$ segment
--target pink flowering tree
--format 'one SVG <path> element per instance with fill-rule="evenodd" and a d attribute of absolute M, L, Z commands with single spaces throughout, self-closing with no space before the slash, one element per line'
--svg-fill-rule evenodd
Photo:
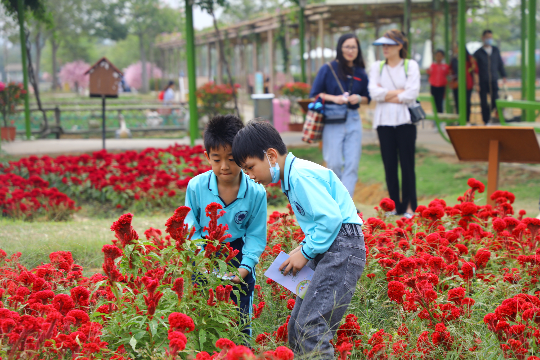
<path fill-rule="evenodd" d="M 77 91 L 81 88 L 87 88 L 89 84 L 89 75 L 83 75 L 91 66 L 82 60 L 78 60 L 73 62 L 67 63 L 63 66 L 59 74 L 60 81 L 63 83 L 67 83 L 71 89 Z"/>
<path fill-rule="evenodd" d="M 125 80 L 129 86 L 138 90 L 142 89 L 142 70 L 141 61 L 131 65 L 124 70 L 124 76 Z M 156 65 L 146 62 L 146 73 L 151 75 L 149 78 L 154 78 L 154 79 L 162 77 L 162 71 Z"/>

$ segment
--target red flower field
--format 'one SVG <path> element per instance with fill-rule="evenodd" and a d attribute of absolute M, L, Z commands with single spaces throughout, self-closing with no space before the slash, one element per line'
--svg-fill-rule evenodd
<path fill-rule="evenodd" d="M 104 204 L 121 209 L 129 208 L 132 210 L 173 209 L 184 202 L 185 187 L 192 177 L 210 169 L 202 155 L 204 149 L 200 146 L 193 147 L 176 145 L 165 149 L 148 148 L 140 152 L 130 151 L 114 154 L 103 150 L 78 156 L 40 157 L 32 156 L 0 165 L 0 208 L 5 215 L 16 218 L 31 219 L 42 217 L 56 220 L 65 218 L 75 211 L 83 203 L 93 203 Z"/>
<path fill-rule="evenodd" d="M 210 204 L 206 213 L 212 220 L 205 240 L 191 238 L 193 232 L 183 223 L 189 208 L 181 207 L 165 222 L 166 233 L 150 227 L 141 238 L 131 224 L 137 220 L 130 214 L 123 215 L 110 227 L 116 238 L 102 249 L 104 259 L 102 273 L 88 274 L 75 262 L 70 253 L 61 251 L 50 254 L 50 262 L 28 270 L 18 262 L 21 253 L 10 255 L 0 252 L 0 356 L 4 359 L 135 359 L 144 358 L 187 359 L 293 359 L 293 354 L 287 347 L 287 322 L 295 301 L 293 294 L 262 275 L 279 251 L 291 251 L 305 237 L 291 213 L 272 213 L 268 223 L 268 245 L 257 268 L 258 281 L 253 308 L 253 343 L 243 338 L 231 292 L 239 291 L 213 274 L 231 271 L 228 262 L 235 254 L 227 244 L 227 226 L 217 224 L 223 211 L 218 204 Z M 470 178 L 470 188 L 453 207 L 436 198 L 427 206 L 419 206 L 413 219 L 390 220 L 385 214 L 393 205 L 389 199 L 382 200 L 377 217 L 366 219 L 364 229 L 368 258 L 368 263 L 346 317 L 337 331 L 333 342 L 338 359 L 440 359 L 447 358 L 480 359 L 495 358 L 536 360 L 540 354 L 540 248 L 540 221 L 513 209 L 514 195 L 503 190 L 492 194 L 497 206 L 479 206 L 474 201 L 475 193 L 484 191 L 484 185 Z M 200 251 L 203 242 L 210 251 Z"/>

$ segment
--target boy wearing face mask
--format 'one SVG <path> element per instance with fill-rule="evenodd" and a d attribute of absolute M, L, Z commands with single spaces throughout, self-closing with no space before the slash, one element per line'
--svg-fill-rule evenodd
<path fill-rule="evenodd" d="M 232 155 L 232 146 L 233 140 L 238 131 L 244 127 L 242 121 L 234 115 L 219 115 L 210 120 L 205 130 L 204 135 L 205 156 L 212 169 L 195 177 L 189 181 L 186 193 L 185 206 L 192 208 L 185 220 L 190 228 L 194 226 L 196 230 L 192 239 L 199 239 L 204 237 L 205 227 L 209 225 L 210 220 L 205 213 L 206 206 L 214 202 L 220 204 L 225 212 L 224 216 L 218 219 L 218 224 L 228 225 L 227 233 L 233 236 L 226 240 L 232 248 L 240 251 L 235 259 L 231 260 L 230 264 L 237 268 L 241 277 L 235 276 L 231 281 L 239 286 L 241 290 L 239 299 L 231 292 L 231 298 L 237 305 L 243 317 L 241 324 L 245 327 L 243 332 L 250 336 L 251 332 L 249 324 L 251 317 L 255 279 L 255 267 L 266 246 L 267 201 L 265 188 L 254 182 L 245 174 L 241 170 L 235 162 Z"/>
<path fill-rule="evenodd" d="M 297 220 L 305 236 L 303 243 L 291 252 L 289 257 L 279 268 L 285 276 L 291 272 L 293 276 L 305 266 L 309 266 L 315 272 L 303 300 L 298 296 L 288 324 L 288 335 L 289 345 L 296 355 L 303 358 L 316 358 L 320 360 L 334 360 L 334 349 L 331 343 L 339 324 L 346 312 L 365 266 L 366 252 L 362 228 L 362 221 L 358 215 L 354 204 L 346 188 L 333 171 L 317 164 L 295 157 L 292 153 L 288 153 L 285 144 L 276 129 L 270 123 L 251 121 L 236 136 L 233 143 L 233 156 L 238 165 L 255 181 L 264 185 L 281 181 L 282 190 L 288 198 Z"/>
<path fill-rule="evenodd" d="M 482 116 L 485 125 L 489 122 L 493 110 L 496 110 L 496 101 L 498 98 L 498 85 L 499 73 L 504 83 L 506 83 L 506 74 L 499 48 L 493 45 L 493 35 L 491 30 L 485 30 L 482 36 L 483 46 L 474 53 L 477 64 L 478 74 L 478 79 L 476 89 L 479 93 L 481 102 Z M 487 95 L 490 95 L 491 102 L 488 104 Z"/>

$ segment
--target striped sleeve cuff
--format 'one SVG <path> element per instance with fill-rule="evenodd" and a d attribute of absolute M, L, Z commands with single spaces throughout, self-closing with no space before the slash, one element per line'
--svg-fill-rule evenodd
<path fill-rule="evenodd" d="M 315 258 L 314 254 L 308 254 L 306 251 L 304 246 L 302 246 L 301 251 L 304 257 L 309 260 L 313 260 Z"/>
<path fill-rule="evenodd" d="M 241 268 L 248 270 L 248 271 L 253 274 L 254 273 L 253 269 L 254 268 L 250 266 L 245 264 L 242 264 L 238 267 Z"/>

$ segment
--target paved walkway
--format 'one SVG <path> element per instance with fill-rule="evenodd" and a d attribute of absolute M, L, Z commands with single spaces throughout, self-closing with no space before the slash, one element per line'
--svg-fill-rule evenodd
<path fill-rule="evenodd" d="M 44 155 L 76 154 L 102 150 L 102 139 L 43 139 L 29 141 L 18 140 L 11 143 L 2 143 L 1 150 L 8 154 L 15 156 Z M 187 145 L 191 142 L 188 137 L 176 139 L 106 139 L 106 148 L 111 151 L 140 150 L 150 147 L 161 148 L 167 147 L 175 144 L 175 143 Z M 452 145 L 444 140 L 434 128 L 422 128 L 421 124 L 418 128 L 417 146 L 438 153 L 454 155 L 455 153 Z M 281 134 L 287 146 L 310 146 L 301 141 L 301 132 L 285 132 Z M 371 129 L 363 129 L 362 144 L 378 144 L 378 140 L 376 132 Z M 195 144 L 202 144 L 202 140 L 198 139 Z M 538 137 L 540 143 L 540 134 Z"/>
<path fill-rule="evenodd" d="M 18 140 L 11 143 L 2 143 L 1 149 L 9 155 L 18 156 L 41 155 L 53 155 L 83 153 L 97 151 L 102 149 L 102 139 L 41 139 L 28 141 Z M 110 151 L 141 150 L 149 147 L 160 148 L 164 148 L 176 144 L 190 145 L 190 138 L 171 139 L 106 139 L 106 149 Z M 302 146 L 306 144 L 301 141 L 301 133 L 293 132 L 282 133 L 282 136 L 287 146 Z M 197 139 L 196 144 L 203 144 L 202 139 Z"/>

